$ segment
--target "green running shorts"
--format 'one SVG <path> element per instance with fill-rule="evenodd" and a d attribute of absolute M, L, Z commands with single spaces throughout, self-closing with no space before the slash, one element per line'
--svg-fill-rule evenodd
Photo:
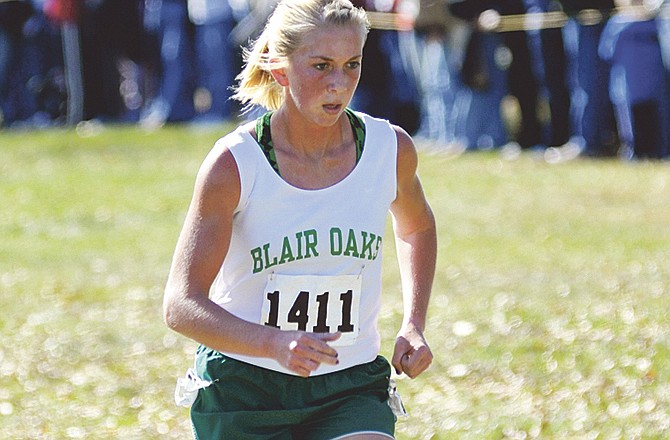
<path fill-rule="evenodd" d="M 191 408 L 191 419 L 195 438 L 201 440 L 329 440 L 355 433 L 378 433 L 393 438 L 396 418 L 388 404 L 388 391 L 391 369 L 387 360 L 379 355 L 374 361 L 336 372 L 307 378 L 285 374 L 238 361 L 201 345 L 196 354 L 196 370 L 199 377 L 213 383 L 200 391 Z"/>

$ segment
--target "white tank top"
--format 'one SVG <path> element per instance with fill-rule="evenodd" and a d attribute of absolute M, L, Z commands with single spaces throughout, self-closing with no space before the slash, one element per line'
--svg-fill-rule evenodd
<path fill-rule="evenodd" d="M 230 248 L 213 287 L 211 299 L 232 314 L 247 321 L 291 330 L 343 332 L 341 339 L 332 343 L 338 352 L 339 366 L 322 365 L 312 375 L 320 375 L 375 360 L 381 344 L 376 322 L 381 302 L 382 243 L 389 208 L 396 196 L 397 136 L 389 122 L 358 114 L 364 120 L 366 131 L 363 153 L 354 169 L 344 179 L 329 187 L 316 190 L 299 189 L 284 181 L 274 170 L 254 138 L 241 127 L 224 138 L 238 166 L 241 184 L 240 202 L 234 214 Z M 295 374 L 272 359 L 224 353 L 233 358 L 262 367 L 289 374 Z"/>

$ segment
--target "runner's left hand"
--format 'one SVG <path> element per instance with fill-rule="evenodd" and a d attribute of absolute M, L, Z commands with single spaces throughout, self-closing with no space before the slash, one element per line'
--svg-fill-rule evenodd
<path fill-rule="evenodd" d="M 415 327 L 411 326 L 405 326 L 398 334 L 396 338 L 392 362 L 397 374 L 405 374 L 411 378 L 415 378 L 429 367 L 432 362 L 433 355 L 421 331 Z"/>

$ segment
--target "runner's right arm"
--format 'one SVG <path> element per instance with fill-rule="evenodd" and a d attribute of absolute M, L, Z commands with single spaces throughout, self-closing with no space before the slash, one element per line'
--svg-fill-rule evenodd
<path fill-rule="evenodd" d="M 166 325 L 175 331 L 215 350 L 252 356 L 273 358 L 285 367 L 302 376 L 307 376 L 322 363 L 337 364 L 337 352 L 326 343 L 337 338 L 336 334 L 312 334 L 294 331 L 281 331 L 277 329 L 248 322 L 234 316 L 209 299 L 209 290 L 227 254 L 232 233 L 233 213 L 240 198 L 240 181 L 237 165 L 231 152 L 223 146 L 217 145 L 205 160 L 197 176 L 194 192 L 175 251 L 165 291 L 163 308 Z"/>

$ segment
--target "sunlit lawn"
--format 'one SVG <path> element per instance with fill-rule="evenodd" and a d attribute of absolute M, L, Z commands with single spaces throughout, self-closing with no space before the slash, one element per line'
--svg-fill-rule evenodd
<path fill-rule="evenodd" d="M 663 439 L 670 430 L 670 164 L 581 159 L 551 166 L 530 152 L 510 160 L 493 151 L 457 156 L 422 153 L 420 173 L 438 220 L 440 251 L 428 335 L 436 359 L 431 369 L 417 380 L 397 379 L 410 416 L 398 423 L 398 439 Z M 176 238 L 190 197 L 196 170 L 209 148 L 227 127 L 206 131 L 177 126 L 149 134 L 133 128 L 94 128 L 84 131 L 0 132 L 0 438 L 189 439 L 188 411 L 173 404 L 174 381 L 192 364 L 193 343 L 167 330 L 161 319 L 162 292 Z M 392 241 L 388 236 L 385 258 L 385 304 L 380 322 L 384 338 L 384 354 L 390 356 L 393 338 L 401 317 L 401 298 Z"/>

